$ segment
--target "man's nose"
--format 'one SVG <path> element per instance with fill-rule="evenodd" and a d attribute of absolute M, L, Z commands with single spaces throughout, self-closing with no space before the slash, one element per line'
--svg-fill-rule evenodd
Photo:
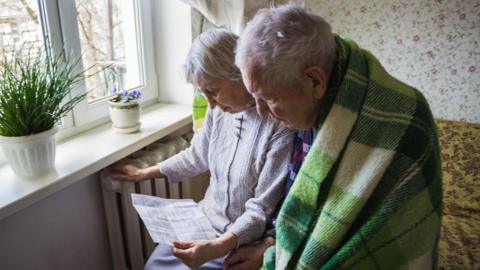
<path fill-rule="evenodd" d="M 269 114 L 269 110 L 268 107 L 264 101 L 259 99 L 256 99 L 256 105 L 257 113 L 261 116 L 267 116 Z"/>

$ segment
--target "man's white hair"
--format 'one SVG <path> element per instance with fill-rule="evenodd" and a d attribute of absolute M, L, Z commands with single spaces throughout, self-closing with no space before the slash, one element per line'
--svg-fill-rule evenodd
<path fill-rule="evenodd" d="M 247 25 L 237 43 L 235 63 L 253 83 L 265 84 L 275 89 L 280 89 L 297 86 L 301 83 L 304 70 L 310 67 L 319 66 L 329 75 L 334 64 L 336 56 L 336 44 L 330 26 L 322 17 L 308 13 L 299 6 L 289 4 L 277 7 L 261 9 Z"/>
<path fill-rule="evenodd" d="M 200 81 L 208 81 L 212 79 L 228 79 L 234 81 L 241 81 L 241 75 L 239 70 L 234 63 L 235 58 L 234 53 L 238 38 L 238 36 L 224 29 L 218 28 L 212 28 L 201 34 L 193 41 L 185 63 L 183 66 L 185 76 L 188 83 L 194 83 Z"/>

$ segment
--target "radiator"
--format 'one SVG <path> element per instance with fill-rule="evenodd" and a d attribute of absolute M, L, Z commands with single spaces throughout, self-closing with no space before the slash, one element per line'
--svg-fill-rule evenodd
<path fill-rule="evenodd" d="M 113 264 L 115 270 L 142 270 L 146 261 L 155 247 L 155 243 L 151 239 L 147 231 L 132 205 L 131 194 L 136 193 L 159 196 L 165 198 L 191 198 L 197 201 L 202 198 L 208 183 L 209 176 L 206 174 L 198 176 L 193 179 L 176 184 L 171 184 L 165 179 L 151 179 L 138 183 L 114 181 L 110 177 L 110 172 L 108 168 L 101 173 L 102 190 L 107 226 Z M 131 163 L 143 168 L 153 165 L 172 156 L 189 146 L 192 134 L 170 137 L 156 142 L 133 154 L 121 161 Z"/>

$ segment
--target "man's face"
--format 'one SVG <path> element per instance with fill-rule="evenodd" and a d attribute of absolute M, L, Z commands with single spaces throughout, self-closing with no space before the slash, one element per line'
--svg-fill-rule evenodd
<path fill-rule="evenodd" d="M 302 129 L 314 127 L 318 111 L 318 99 L 315 99 L 309 86 L 311 85 L 311 81 L 307 80 L 297 87 L 284 89 L 273 89 L 267 85 L 255 83 L 249 78 L 243 75 L 243 79 L 248 92 L 255 98 L 257 108 L 257 112 L 261 115 L 271 114 L 275 118 L 281 121 L 287 126 L 291 128 L 300 128 Z"/>

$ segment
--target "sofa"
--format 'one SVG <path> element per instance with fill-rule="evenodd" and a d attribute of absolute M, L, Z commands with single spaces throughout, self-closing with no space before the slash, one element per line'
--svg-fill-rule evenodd
<path fill-rule="evenodd" d="M 443 215 L 438 255 L 439 269 L 480 269 L 480 124 L 476 124 L 442 120 L 436 120 L 441 151 L 443 179 Z"/>

